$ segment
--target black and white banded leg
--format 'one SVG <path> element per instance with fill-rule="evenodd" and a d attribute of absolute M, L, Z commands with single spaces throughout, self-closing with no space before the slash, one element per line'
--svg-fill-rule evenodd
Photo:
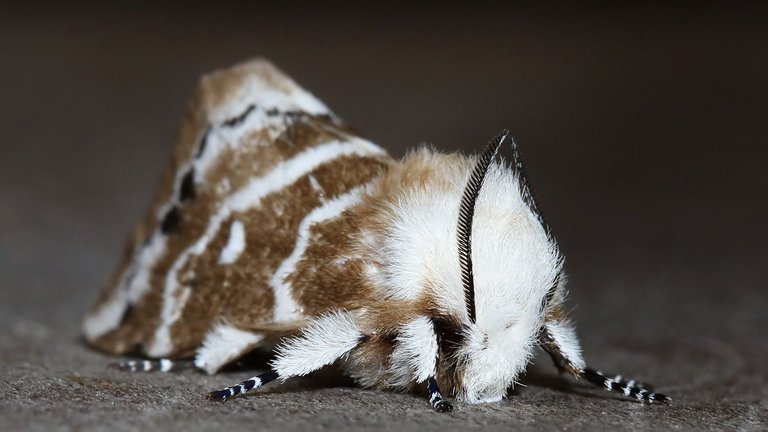
<path fill-rule="evenodd" d="M 317 370 L 334 363 L 356 347 L 363 339 L 363 335 L 355 322 L 351 313 L 339 311 L 327 313 L 313 320 L 303 328 L 300 335 L 284 339 L 276 350 L 275 358 L 270 364 L 271 370 L 234 386 L 209 393 L 207 399 L 223 401 L 264 385 L 278 378 L 284 380 L 291 377 L 304 376 Z"/>
<path fill-rule="evenodd" d="M 278 373 L 272 370 L 269 371 L 249 379 L 237 385 L 220 390 L 211 392 L 207 396 L 207 400 L 218 401 L 224 401 L 230 398 L 249 391 L 267 384 L 279 377 Z"/>
<path fill-rule="evenodd" d="M 650 392 L 654 392 L 654 387 L 647 383 L 641 382 L 631 379 L 626 379 L 621 375 L 614 375 L 611 379 L 618 382 L 623 385 L 630 386 L 637 386 L 645 389 Z"/>
<path fill-rule="evenodd" d="M 645 385 L 634 380 L 624 380 L 622 376 L 608 377 L 600 372 L 586 366 L 580 376 L 589 382 L 597 386 L 613 392 L 620 393 L 628 397 L 634 398 L 641 402 L 654 403 L 666 403 L 671 402 L 671 398 L 661 393 L 654 393 L 652 387 Z"/>
<path fill-rule="evenodd" d="M 665 403 L 670 402 L 671 398 L 663 394 L 654 392 L 652 387 L 643 383 L 632 380 L 627 380 L 620 375 L 609 377 L 585 365 L 584 361 L 581 355 L 581 349 L 575 336 L 575 332 L 569 322 L 547 322 L 542 329 L 540 336 L 541 347 L 550 355 L 558 370 L 570 372 L 575 376 L 610 391 L 623 394 L 625 396 L 633 398 L 641 402 L 654 403 Z"/>
<path fill-rule="evenodd" d="M 122 371 L 135 372 L 176 372 L 193 368 L 194 366 L 192 360 L 180 360 L 158 359 L 156 360 L 129 360 L 113 363 L 109 366 Z"/>
<path fill-rule="evenodd" d="M 428 381 L 429 400 L 432 407 L 435 411 L 440 412 L 453 412 L 453 406 L 448 401 L 444 399 L 441 393 L 436 380 L 434 376 L 428 378 L 427 383 Z"/>

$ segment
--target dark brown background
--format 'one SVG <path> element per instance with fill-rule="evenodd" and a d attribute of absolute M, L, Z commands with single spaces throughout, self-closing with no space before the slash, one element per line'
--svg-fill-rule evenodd
<path fill-rule="evenodd" d="M 265 5 L 247 4 L 107 8 L 95 5 L 3 7 L 0 33 L 0 326 L 0 429 L 102 428 L 107 429 L 249 427 L 315 429 L 343 427 L 437 430 L 445 427 L 583 429 L 596 427 L 766 428 L 767 343 L 766 198 L 768 182 L 763 171 L 768 158 L 768 9 L 757 4 L 651 4 L 620 8 L 609 3 L 575 6 L 505 5 Z M 482 406 L 461 405 L 451 417 L 430 413 L 425 402 L 415 397 L 302 382 L 220 406 L 202 401 L 204 391 L 248 377 L 248 370 L 208 378 L 191 372 L 166 376 L 129 376 L 105 369 L 110 359 L 83 347 L 78 338 L 79 322 L 118 259 L 126 232 L 144 208 L 169 152 L 176 125 L 199 75 L 259 55 L 271 59 L 367 136 L 398 155 L 422 141 L 446 150 L 478 151 L 500 129 L 509 127 L 522 147 L 538 199 L 566 254 L 575 316 L 588 360 L 599 368 L 643 377 L 676 399 L 671 407 L 645 407 L 557 378 L 547 361 L 540 361 L 509 402 Z"/>

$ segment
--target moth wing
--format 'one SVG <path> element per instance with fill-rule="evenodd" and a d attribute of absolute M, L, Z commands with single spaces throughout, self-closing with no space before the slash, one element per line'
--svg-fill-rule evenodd
<path fill-rule="evenodd" d="M 356 136 L 325 105 L 264 59 L 256 60 L 207 75 L 201 81 L 181 125 L 171 162 L 163 175 L 147 215 L 135 226 L 121 263 L 82 326 L 88 343 L 113 354 L 142 354 L 154 357 L 185 357 L 205 348 L 227 351 L 222 358 L 230 360 L 242 351 L 266 344 L 264 335 L 292 332 L 307 318 L 302 304 L 287 281 L 307 246 L 301 233 L 334 202 L 379 175 L 392 161 L 381 148 Z"/>

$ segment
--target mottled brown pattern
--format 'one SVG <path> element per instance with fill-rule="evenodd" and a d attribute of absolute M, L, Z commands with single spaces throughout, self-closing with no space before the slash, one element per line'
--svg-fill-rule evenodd
<path fill-rule="evenodd" d="M 231 192 L 240 188 L 249 182 L 252 178 L 260 176 L 277 163 L 288 160 L 306 150 L 331 141 L 345 137 L 332 120 L 326 117 L 304 115 L 291 119 L 284 119 L 286 128 L 272 141 L 269 132 L 265 129 L 261 130 L 247 131 L 236 145 L 224 150 L 205 174 L 205 181 L 198 187 L 208 187 L 216 191 L 218 199 L 222 199 Z M 225 189 L 219 187 L 225 180 L 229 187 Z"/>
<path fill-rule="evenodd" d="M 251 131 L 243 136 L 237 145 L 223 151 L 215 164 L 206 172 L 204 180 L 196 186 L 195 198 L 180 204 L 181 221 L 178 228 L 167 239 L 167 247 L 152 268 L 149 292 L 127 309 L 119 328 L 104 335 L 92 343 L 100 349 L 119 354 L 131 351 L 143 351 L 143 345 L 150 341 L 159 322 L 166 275 L 180 253 L 186 249 L 205 232 L 211 215 L 220 201 L 231 191 L 244 184 L 252 177 L 262 175 L 277 163 L 289 159 L 307 148 L 346 136 L 348 130 L 330 117 L 301 114 L 278 118 L 289 126 L 274 142 L 270 142 L 265 131 Z M 172 158 L 145 218 L 137 224 L 130 239 L 125 257 L 97 304 L 97 308 L 112 296 L 124 272 L 129 266 L 134 254 L 157 228 L 162 215 L 158 218 L 159 208 L 173 199 L 174 183 L 179 169 L 186 169 L 186 165 L 198 152 L 201 141 L 209 127 L 207 119 L 211 111 L 230 101 L 249 74 L 254 72 L 252 64 L 214 73 L 203 78 L 181 126 Z M 197 271 L 194 285 L 214 285 L 217 275 L 207 274 L 202 270 L 212 265 L 201 265 L 200 270 L 189 264 L 185 270 L 193 269 Z M 201 330 L 193 329 L 189 335 L 181 331 L 185 343 L 174 354 L 188 354 L 187 349 L 199 342 Z M 238 270 L 229 270 L 224 281 L 241 285 L 253 272 Z M 228 239 L 229 224 L 225 223 L 212 244 L 218 253 Z M 265 308 L 272 302 L 267 294 L 252 303 L 256 311 L 262 303 Z M 284 78 L 271 75 L 270 79 L 278 86 L 287 86 Z M 247 237 L 270 238 L 267 233 L 249 233 Z M 257 257 L 267 253 L 269 248 L 251 252 Z M 268 69 L 257 68 L 259 73 L 273 73 Z M 230 189 L 221 187 L 226 179 Z M 190 304 L 195 305 L 196 299 L 190 298 Z M 249 232 L 251 223 L 245 223 Z M 302 206 L 312 206 L 310 201 Z"/>
<path fill-rule="evenodd" d="M 354 239 L 366 225 L 367 221 L 360 217 L 363 210 L 357 206 L 348 210 L 339 217 L 325 222 L 315 224 L 310 231 L 310 243 L 302 259 L 297 263 L 296 270 L 286 280 L 293 286 L 293 295 L 309 317 L 317 315 L 332 309 L 355 309 L 369 302 L 372 291 L 364 276 L 364 263 L 361 257 L 355 256 Z M 346 157 L 333 164 L 318 168 L 315 176 L 324 191 L 327 198 L 331 199 L 344 192 L 377 177 L 391 165 L 391 161 L 380 158 L 371 158 L 363 159 Z"/>
<path fill-rule="evenodd" d="M 303 113 L 293 114 L 289 117 L 300 120 L 292 123 L 292 127 L 287 129 L 274 139 L 273 145 L 277 151 L 290 153 L 295 146 L 300 143 L 323 142 L 327 142 L 333 140 L 343 140 L 353 136 L 357 136 L 349 127 L 342 122 L 332 117 L 324 115 L 311 115 Z"/>
<path fill-rule="evenodd" d="M 208 126 L 207 113 L 210 109 L 228 103 L 237 87 L 241 85 L 249 71 L 249 67 L 239 66 L 228 70 L 216 71 L 203 77 L 189 102 L 184 116 L 177 133 L 174 149 L 167 167 L 164 171 L 150 202 L 149 209 L 143 218 L 137 222 L 127 243 L 126 252 L 123 261 L 119 266 L 101 294 L 95 306 L 98 307 L 111 297 L 135 252 L 146 240 L 149 234 L 156 229 L 160 221 L 156 214 L 160 207 L 171 200 L 176 176 L 179 168 L 185 165 L 198 150 L 202 139 Z"/>
<path fill-rule="evenodd" d="M 172 328 L 171 335 L 177 349 L 193 348 L 199 344 L 215 318 L 219 317 L 236 326 L 241 323 L 261 323 L 270 317 L 274 299 L 267 283 L 280 262 L 291 253 L 296 229 L 304 215 L 320 202 L 306 177 L 288 188 L 264 198 L 260 207 L 245 212 L 233 214 L 222 226 L 214 240 L 203 254 L 191 257 L 179 274 L 195 274 L 191 279 L 180 281 L 193 287 L 193 293 L 180 318 Z M 235 220 L 240 220 L 245 226 L 246 248 L 235 263 L 228 265 L 219 264 L 219 257 L 228 240 L 230 224 Z M 278 218 L 277 212 L 285 212 Z"/>
<path fill-rule="evenodd" d="M 258 208 L 235 214 L 226 221 L 214 240 L 203 254 L 191 257 L 180 273 L 195 275 L 181 283 L 193 287 L 193 294 L 184 309 L 181 317 L 172 328 L 172 339 L 177 350 L 184 351 L 198 346 L 215 320 L 223 320 L 238 328 L 257 328 L 272 323 L 273 294 L 269 282 L 277 268 L 293 251 L 299 226 L 302 220 L 325 200 L 332 199 L 377 176 L 385 165 L 375 158 L 340 157 L 309 172 L 294 184 L 264 198 Z M 243 222 L 246 232 L 246 249 L 235 262 L 229 265 L 218 264 L 219 257 L 229 237 L 229 227 L 235 219 Z M 307 314 L 314 315 L 308 309 L 323 308 L 327 310 L 342 299 L 338 296 L 319 296 L 314 299 L 297 299 Z M 308 282 L 318 292 L 332 293 L 348 274 L 335 274 L 337 279 L 314 278 Z M 326 265 L 333 255 L 311 255 L 315 259 Z M 322 188 L 322 194 L 313 189 L 309 179 L 313 175 Z"/>

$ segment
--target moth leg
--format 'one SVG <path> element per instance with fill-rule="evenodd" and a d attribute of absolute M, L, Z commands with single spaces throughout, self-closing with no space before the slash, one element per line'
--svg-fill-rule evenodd
<path fill-rule="evenodd" d="M 454 408 L 441 394 L 436 378 L 437 362 L 439 354 L 439 348 L 435 325 L 431 318 L 424 316 L 419 316 L 399 328 L 395 346 L 391 359 L 391 367 L 396 374 L 400 370 L 411 370 L 412 376 L 416 383 L 420 384 L 426 381 L 430 404 L 435 411 L 442 412 L 451 412 Z"/>
<path fill-rule="evenodd" d="M 435 376 L 430 376 L 427 381 L 428 383 L 429 399 L 430 403 L 433 409 L 438 412 L 453 412 L 453 406 L 448 401 L 444 399 L 441 393 L 439 388 Z"/>
<path fill-rule="evenodd" d="M 551 320 L 544 323 L 539 339 L 540 346 L 549 354 L 558 370 L 562 372 L 568 372 L 578 377 L 586 366 L 581 353 L 581 347 L 576 336 L 575 330 L 571 323 L 567 321 L 559 321 Z"/>
<path fill-rule="evenodd" d="M 633 380 L 625 380 L 621 375 L 611 378 L 592 368 L 587 367 L 581 355 L 581 350 L 572 325 L 566 321 L 556 321 L 552 320 L 545 323 L 540 336 L 540 345 L 551 357 L 559 370 L 568 372 L 597 386 L 613 392 L 620 393 L 625 396 L 634 398 L 641 402 L 653 403 L 658 402 L 670 402 L 672 398 L 660 393 L 654 393 L 652 387 Z"/>
<path fill-rule="evenodd" d="M 613 392 L 620 393 L 625 396 L 634 398 L 641 402 L 654 403 L 658 402 L 665 403 L 671 402 L 672 399 L 667 395 L 660 393 L 654 393 L 652 388 L 644 385 L 633 380 L 617 380 L 606 376 L 602 373 L 591 368 L 587 367 L 581 372 L 580 376 L 589 382 L 597 386 Z"/>
<path fill-rule="evenodd" d="M 624 385 L 633 386 L 637 386 L 642 388 L 650 392 L 654 392 L 654 387 L 650 384 L 643 382 L 637 381 L 632 379 L 628 379 L 621 375 L 615 375 L 609 378 Z"/>
<path fill-rule="evenodd" d="M 110 364 L 110 367 L 123 371 L 134 372 L 176 372 L 193 368 L 194 366 L 192 360 L 181 360 L 159 359 L 153 360 L 126 360 Z"/>
<path fill-rule="evenodd" d="M 272 370 L 253 377 L 248 380 L 244 381 L 238 385 L 232 386 L 221 390 L 210 392 L 207 396 L 207 400 L 224 401 L 231 397 L 244 393 L 269 383 L 279 377 L 278 373 Z"/>
<path fill-rule="evenodd" d="M 276 357 L 272 362 L 270 371 L 252 378 L 237 385 L 209 393 L 208 400 L 224 400 L 259 387 L 279 378 L 284 381 L 290 377 L 303 376 L 323 367 L 334 363 L 358 345 L 364 336 L 349 312 L 331 312 L 311 321 L 307 326 L 303 328 L 300 335 L 285 340 L 276 350 Z"/>

